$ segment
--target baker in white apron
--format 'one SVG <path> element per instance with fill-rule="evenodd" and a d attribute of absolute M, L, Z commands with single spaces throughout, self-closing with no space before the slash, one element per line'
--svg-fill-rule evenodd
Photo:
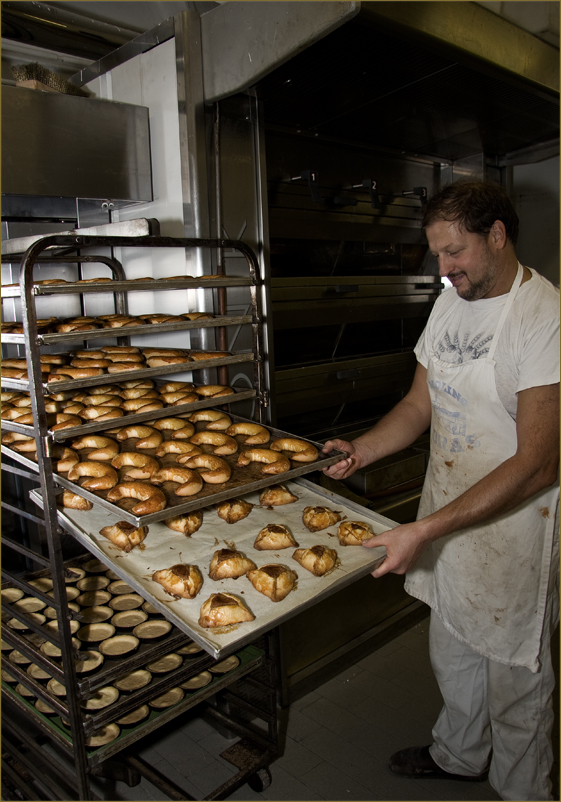
<path fill-rule="evenodd" d="M 435 728 L 431 754 L 441 768 L 456 774 L 477 775 L 485 770 L 491 749 L 491 729 L 497 738 L 501 726 L 488 709 L 491 680 L 503 687 L 517 674 L 535 688 L 528 695 L 526 715 L 531 719 L 539 702 L 531 694 L 551 694 L 552 687 L 540 688 L 539 678 L 531 675 L 541 669 L 539 657 L 550 578 L 554 522 L 560 490 L 550 486 L 507 513 L 443 537 L 427 545 L 406 578 L 406 591 L 429 604 L 438 617 L 431 625 L 431 656 L 445 698 L 456 713 L 444 710 Z M 517 451 L 516 425 L 500 401 L 496 388 L 494 355 L 504 325 L 522 280 L 523 272 L 521 265 L 503 308 L 487 356 L 457 364 L 443 361 L 433 352 L 426 372 L 432 405 L 431 454 L 418 515 L 421 519 L 456 499 Z M 547 776 L 550 764 L 544 753 L 551 751 L 546 734 L 535 736 L 533 725 L 518 727 L 520 756 L 513 761 L 513 754 L 501 757 L 497 744 L 489 780 L 508 799 L 532 798 L 549 799 Z M 532 747 L 544 754 L 542 780 L 519 777 L 524 772 L 523 757 Z M 467 678 L 459 674 L 455 682 L 450 680 L 451 663 L 473 661 L 471 687 L 461 689 Z M 506 667 L 523 667 L 530 670 L 504 673 L 482 660 L 478 666 L 478 654 Z M 528 781 L 534 788 L 541 783 L 542 796 L 520 797 L 520 786 Z M 457 719 L 464 705 L 466 711 L 466 727 L 457 731 Z M 515 715 L 521 725 L 520 708 Z M 548 609 L 548 625 L 553 613 Z M 512 732 L 508 749 L 512 752 Z M 547 644 L 544 659 L 549 660 Z M 509 783 L 514 795 L 508 794 Z"/>

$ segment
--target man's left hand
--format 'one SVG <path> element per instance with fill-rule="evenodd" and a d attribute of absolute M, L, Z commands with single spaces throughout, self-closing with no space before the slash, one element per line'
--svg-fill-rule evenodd
<path fill-rule="evenodd" d="M 378 578 L 388 573 L 405 574 L 416 562 L 427 542 L 427 541 L 418 522 L 401 525 L 374 537 L 362 544 L 370 549 L 378 546 L 385 546 L 387 555 L 383 563 L 372 573 L 373 577 Z"/>

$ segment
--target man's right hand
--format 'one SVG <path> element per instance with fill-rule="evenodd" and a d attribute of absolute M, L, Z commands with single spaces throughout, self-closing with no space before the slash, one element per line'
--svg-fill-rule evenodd
<path fill-rule="evenodd" d="M 344 451 L 348 456 L 336 463 L 323 469 L 324 473 L 331 478 L 338 480 L 344 479 L 351 475 L 360 467 L 357 450 L 351 442 L 335 439 L 326 442 L 322 450 L 322 454 L 329 454 L 332 450 Z"/>

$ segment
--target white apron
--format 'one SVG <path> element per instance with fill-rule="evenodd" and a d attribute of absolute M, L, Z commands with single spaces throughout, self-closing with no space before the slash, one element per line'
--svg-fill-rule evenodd
<path fill-rule="evenodd" d="M 524 666 L 535 672 L 539 669 L 538 655 L 548 586 L 555 515 L 559 490 L 553 487 L 544 490 L 506 513 L 443 537 L 428 545 L 406 578 L 405 589 L 411 595 L 427 603 L 442 619 L 449 631 L 483 656 L 505 664 Z M 520 264 L 516 278 L 505 303 L 487 357 L 458 364 L 443 362 L 433 351 L 426 376 L 432 405 L 431 454 L 417 518 L 422 518 L 451 502 L 517 451 L 516 424 L 501 403 L 496 389 L 493 357 L 504 324 L 522 280 L 523 270 Z"/>

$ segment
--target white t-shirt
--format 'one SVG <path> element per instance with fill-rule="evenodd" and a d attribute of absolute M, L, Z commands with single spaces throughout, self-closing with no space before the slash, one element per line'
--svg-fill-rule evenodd
<path fill-rule="evenodd" d="M 495 372 L 498 396 L 511 417 L 516 421 L 517 393 L 522 390 L 537 386 L 549 385 L 559 382 L 559 358 L 560 348 L 559 333 L 560 299 L 559 289 L 530 267 L 532 278 L 520 286 L 513 305 L 507 318 L 495 351 Z M 437 300 L 415 349 L 416 358 L 424 367 L 428 366 L 431 353 L 435 353 L 439 359 L 456 364 L 486 356 L 507 295 L 473 301 L 467 301 L 459 297 L 455 289 L 450 287 Z"/>

